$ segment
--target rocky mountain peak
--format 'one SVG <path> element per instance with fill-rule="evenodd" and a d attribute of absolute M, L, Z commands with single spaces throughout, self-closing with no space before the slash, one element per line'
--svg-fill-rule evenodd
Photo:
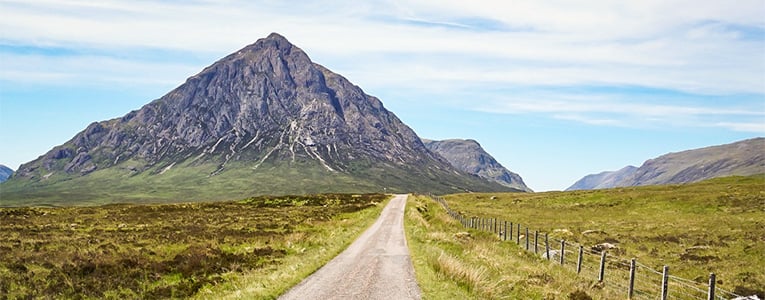
<path fill-rule="evenodd" d="M 188 167 L 214 165 L 214 168 L 200 168 L 210 177 L 243 167 L 256 171 L 264 164 L 275 166 L 317 165 L 326 171 L 351 175 L 373 167 L 404 168 L 414 176 L 419 173 L 442 174 L 448 179 L 435 179 L 442 188 L 466 180 L 487 187 L 464 173 L 457 172 L 446 160 L 428 151 L 414 132 L 383 106 L 382 102 L 351 83 L 345 78 L 312 61 L 305 52 L 280 35 L 274 33 L 217 61 L 162 97 L 120 118 L 93 123 L 66 143 L 53 149 L 38 159 L 20 167 L 17 177 L 39 181 L 58 178 L 65 180 L 103 170 L 118 168 L 132 175 L 147 173 L 161 175 L 183 166 Z"/>
<path fill-rule="evenodd" d="M 451 164 L 455 167 L 461 170 L 517 190 L 531 192 L 532 190 L 526 186 L 521 177 L 502 166 L 498 161 L 487 152 L 483 148 L 476 140 L 470 139 L 450 139 L 438 141 L 434 140 L 423 139 L 422 141 L 429 150 L 442 156 Z"/>

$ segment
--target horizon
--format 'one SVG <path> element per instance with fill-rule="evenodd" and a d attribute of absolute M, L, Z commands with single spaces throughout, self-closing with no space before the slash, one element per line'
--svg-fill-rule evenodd
<path fill-rule="evenodd" d="M 91 123 L 120 117 L 157 99 L 212 63 L 275 31 L 306 52 L 311 60 L 345 77 L 378 99 L 422 138 L 439 140 L 455 138 L 473 139 L 510 171 L 518 173 L 533 191 L 563 190 L 584 176 L 635 165 L 664 154 L 724 144 L 765 135 L 765 1 L 745 1 L 733 4 L 671 1 L 632 3 L 585 3 L 571 7 L 539 1 L 508 4 L 499 1 L 487 7 L 456 2 L 404 4 L 393 1 L 374 1 L 361 4 L 316 1 L 299 7 L 270 2 L 231 2 L 237 4 L 105 1 L 91 4 L 74 1 L 11 1 L 0 3 L 0 143 L 0 162 L 14 170 L 68 140 Z"/>

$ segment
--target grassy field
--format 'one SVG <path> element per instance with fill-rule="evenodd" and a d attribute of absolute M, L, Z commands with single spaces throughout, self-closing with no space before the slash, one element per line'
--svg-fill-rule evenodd
<path fill-rule="evenodd" d="M 52 298 L 115 299 L 196 298 L 218 299 L 225 298 L 274 298 L 313 272 L 341 251 L 377 218 L 388 196 L 377 195 L 339 195 L 259 197 L 237 202 L 193 203 L 158 205 L 114 205 L 90 207 L 43 208 L 0 208 L 0 299 Z"/>
<path fill-rule="evenodd" d="M 214 164 L 203 164 L 181 163 L 159 175 L 164 168 L 159 167 L 138 173 L 132 171 L 128 168 L 115 167 L 97 171 L 85 176 L 73 176 L 63 173 L 55 173 L 47 179 L 41 181 L 11 180 L 0 183 L 0 207 L 35 206 L 92 206 L 119 203 L 130 203 L 153 204 L 163 203 L 223 201 L 261 195 L 307 194 L 324 193 L 365 193 L 384 192 L 382 187 L 376 187 L 366 180 L 355 178 L 351 175 L 337 172 L 329 172 L 317 163 L 299 161 L 291 165 L 276 165 L 265 163 L 255 170 L 245 164 L 232 162 L 226 171 L 214 176 L 208 176 L 218 166 Z M 129 161 L 123 165 L 132 165 Z"/>
<path fill-rule="evenodd" d="M 548 233 L 552 237 L 591 246 L 607 242 L 618 246 L 609 253 L 626 259 L 633 258 L 652 269 L 661 270 L 663 265 L 668 265 L 672 275 L 703 283 L 707 282 L 710 271 L 717 273 L 717 287 L 740 294 L 765 296 L 765 192 L 765 176 L 719 178 L 695 184 L 638 187 L 591 191 L 491 194 L 458 194 L 445 197 L 452 209 L 468 217 L 477 216 L 511 221 Z M 455 228 L 442 234 L 446 238 L 452 238 Z M 456 247 L 462 249 L 469 246 Z"/>
<path fill-rule="evenodd" d="M 559 267 L 523 250 L 514 243 L 499 243 L 496 235 L 472 230 L 468 232 L 456 221 L 447 215 L 444 209 L 437 203 L 425 196 L 410 197 L 406 210 L 405 228 L 417 279 L 422 291 L 423 299 L 574 299 L 581 300 L 593 298 L 598 299 L 623 298 L 594 286 L 594 281 L 577 279 L 575 272 Z"/>

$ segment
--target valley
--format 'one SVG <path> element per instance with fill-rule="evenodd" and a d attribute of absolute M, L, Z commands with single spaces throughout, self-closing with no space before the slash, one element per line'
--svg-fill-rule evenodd
<path fill-rule="evenodd" d="M 423 299 L 622 299 L 624 294 L 554 264 L 509 242 L 500 243 L 496 234 L 466 229 L 427 194 L 443 195 L 450 207 L 464 216 L 510 220 L 583 245 L 612 244 L 615 256 L 635 259 L 655 270 L 670 265 L 674 275 L 701 284 L 711 271 L 717 273 L 719 287 L 735 293 L 765 297 L 765 197 L 765 138 L 754 138 L 729 144 L 666 154 L 647 161 L 641 166 L 586 176 L 565 192 L 534 192 L 518 174 L 504 167 L 474 139 L 425 140 L 374 97 L 346 78 L 312 61 L 306 53 L 276 32 L 214 62 L 162 96 L 116 118 L 93 122 L 70 138 L 13 171 L 0 164 L 0 193 L 0 299 L 52 298 L 127 299 L 198 298 L 203 299 L 276 298 L 334 258 L 378 218 L 385 203 L 396 203 L 397 212 L 403 211 L 406 240 L 365 247 L 374 251 L 409 249 Z M 543 161 L 551 156 L 517 157 L 510 153 L 511 159 Z M 404 209 L 404 195 L 390 202 L 388 193 L 411 194 Z M 569 168 L 561 163 L 541 170 L 550 173 Z M 372 267 L 354 269 L 358 274 Z M 405 283 L 414 291 L 412 279 Z"/>

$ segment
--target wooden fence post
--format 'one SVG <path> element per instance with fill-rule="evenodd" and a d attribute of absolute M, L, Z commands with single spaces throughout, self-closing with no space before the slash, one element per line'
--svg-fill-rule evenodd
<path fill-rule="evenodd" d="M 715 298 L 715 291 L 716 277 L 715 273 L 710 273 L 709 284 L 708 296 L 707 299 L 710 300 L 714 300 Z"/>
<path fill-rule="evenodd" d="M 668 296 L 668 285 L 669 267 L 665 265 L 663 268 L 662 283 L 661 300 L 666 300 Z"/>
<path fill-rule="evenodd" d="M 598 281 L 601 282 L 605 281 L 604 280 L 605 270 L 606 256 L 606 252 L 604 249 L 601 254 L 600 266 L 599 273 L 599 277 Z"/>
<path fill-rule="evenodd" d="M 519 246 L 520 244 L 521 227 L 521 224 L 517 224 L 517 228 L 516 241 Z"/>
<path fill-rule="evenodd" d="M 634 294 L 634 284 L 635 280 L 636 264 L 636 259 L 632 257 L 630 264 L 630 273 L 628 291 L 628 299 L 632 299 Z"/>
<path fill-rule="evenodd" d="M 508 230 L 509 236 L 509 240 L 512 241 L 513 239 L 513 228 L 514 230 L 513 222 L 510 222 L 509 231 Z"/>
<path fill-rule="evenodd" d="M 580 245 L 579 248 L 578 258 L 577 263 L 577 274 L 581 273 L 582 264 L 583 256 L 583 249 L 584 247 Z"/>
<path fill-rule="evenodd" d="M 529 243 L 530 245 L 529 240 L 530 242 L 529 235 L 529 229 L 530 228 L 526 227 L 525 240 L 526 247 L 526 251 L 529 251 Z"/>
<path fill-rule="evenodd" d="M 507 241 L 508 236 L 508 232 L 507 230 L 508 226 L 507 225 L 507 221 L 504 221 L 504 241 Z"/>
<path fill-rule="evenodd" d="M 563 240 L 561 240 L 561 245 L 560 260 L 560 264 L 563 265 L 564 265 L 565 251 L 565 239 Z"/>
<path fill-rule="evenodd" d="M 534 235 L 534 253 L 537 254 L 538 252 L 538 230 L 535 230 Z"/>
<path fill-rule="evenodd" d="M 550 252 L 550 251 L 548 239 L 548 233 L 545 233 L 545 246 L 546 256 L 549 262 L 550 259 L 551 261 Z"/>

